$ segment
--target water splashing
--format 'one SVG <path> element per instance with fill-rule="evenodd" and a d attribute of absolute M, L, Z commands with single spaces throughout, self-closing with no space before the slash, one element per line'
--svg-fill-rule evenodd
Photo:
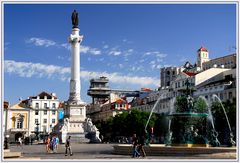
<path fill-rule="evenodd" d="M 147 127 L 151 118 L 153 112 L 157 106 L 161 99 L 161 96 L 163 95 L 160 95 L 154 105 L 151 111 L 147 122 L 145 126 L 145 133 L 147 133 Z"/>
<path fill-rule="evenodd" d="M 226 113 L 225 109 L 219 97 L 215 94 L 213 94 L 212 97 L 217 99 L 219 102 L 224 112 L 225 117 L 227 121 L 228 126 L 230 133 L 232 132 L 231 127 L 229 122 L 228 117 Z"/>
<path fill-rule="evenodd" d="M 224 107 L 220 98 L 215 94 L 212 95 L 213 99 L 214 99 L 214 98 L 218 100 L 219 101 L 222 108 L 224 112 L 225 118 L 226 118 L 229 130 L 230 131 L 229 134 L 228 146 L 230 147 L 236 145 L 236 143 L 233 139 L 234 136 L 232 132 L 228 117 L 226 113 L 226 111 Z"/>
<path fill-rule="evenodd" d="M 208 116 L 209 114 L 208 118 L 211 123 L 213 130 L 215 130 L 215 125 L 214 125 L 212 113 L 211 108 L 209 105 L 209 104 L 205 97 L 201 96 L 197 97 L 203 100 L 204 100 L 205 104 L 206 103 L 208 111 Z"/>

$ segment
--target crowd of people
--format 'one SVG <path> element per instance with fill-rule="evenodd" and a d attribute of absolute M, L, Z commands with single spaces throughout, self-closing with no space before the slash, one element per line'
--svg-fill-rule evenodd
<path fill-rule="evenodd" d="M 53 137 L 48 136 L 45 140 L 46 148 L 46 152 L 49 153 L 49 152 L 56 153 L 58 149 L 59 142 L 59 138 L 56 136 L 51 136 Z"/>
<path fill-rule="evenodd" d="M 49 153 L 57 153 L 59 144 L 59 138 L 56 136 L 51 136 L 53 137 L 48 136 L 45 141 L 46 147 L 46 152 Z M 66 138 L 65 147 L 65 156 L 69 155 L 67 154 L 69 153 L 71 157 L 73 154 L 71 147 L 71 136 L 68 136 L 67 140 Z"/>

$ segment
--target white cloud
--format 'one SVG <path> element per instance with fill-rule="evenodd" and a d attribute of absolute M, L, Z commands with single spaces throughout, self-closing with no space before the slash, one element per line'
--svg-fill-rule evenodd
<path fill-rule="evenodd" d="M 70 44 L 66 43 L 64 43 L 60 45 L 62 47 L 68 49 L 66 50 L 71 50 L 71 48 Z"/>
<path fill-rule="evenodd" d="M 155 64 L 155 61 L 151 61 L 150 64 L 153 65 Z"/>
<path fill-rule="evenodd" d="M 109 81 L 113 83 L 122 84 L 129 84 L 138 85 L 143 87 L 150 86 L 159 86 L 159 79 L 150 77 L 146 77 L 132 76 L 128 76 L 122 75 L 118 73 L 114 73 L 100 72 L 94 72 L 82 71 L 81 73 L 81 77 L 86 80 L 88 80 L 92 78 L 99 78 L 100 76 L 104 76 L 108 77 Z"/>
<path fill-rule="evenodd" d="M 158 58 L 164 58 L 168 55 L 166 54 L 164 54 L 157 51 L 148 51 L 150 52 L 146 52 L 142 55 L 145 56 L 147 56 L 152 55 L 157 57 Z"/>
<path fill-rule="evenodd" d="M 4 69 L 6 73 L 15 74 L 20 76 L 21 77 L 25 77 L 29 78 L 32 77 L 37 77 L 41 78 L 45 77 L 49 78 L 53 78 L 58 77 L 56 78 L 61 79 L 65 78 L 67 79 L 70 73 L 70 68 L 68 67 L 63 67 L 52 65 L 45 65 L 40 63 L 22 62 L 18 62 L 11 60 L 8 60 L 4 61 Z"/>
<path fill-rule="evenodd" d="M 119 51 L 113 50 L 109 52 L 109 55 L 119 56 L 121 53 L 121 51 Z"/>
<path fill-rule="evenodd" d="M 25 41 L 28 43 L 32 43 L 36 46 L 46 46 L 44 47 L 55 46 L 56 44 L 56 42 L 54 41 L 42 38 L 33 37 Z"/>
<path fill-rule="evenodd" d="M 84 53 L 88 53 L 94 55 L 100 55 L 101 53 L 101 51 L 96 48 L 92 48 L 88 46 L 81 45 L 80 48 L 80 52 Z"/>
<path fill-rule="evenodd" d="M 29 78 L 31 77 L 46 78 L 58 79 L 62 81 L 69 81 L 70 79 L 70 71 L 71 73 L 70 67 L 64 67 L 53 65 L 48 65 L 39 63 L 23 62 L 17 62 L 13 60 L 5 60 L 4 63 L 4 67 L 5 73 L 7 73 Z M 159 86 L 159 79 L 151 77 L 131 76 L 123 75 L 116 72 L 112 73 L 102 72 L 87 71 L 83 70 L 85 71 L 81 71 L 81 78 L 85 80 L 88 80 L 92 78 L 98 78 L 101 76 L 105 76 L 109 78 L 110 82 L 120 84 L 130 84 L 142 86 Z"/>
<path fill-rule="evenodd" d="M 65 43 L 59 44 L 54 41 L 42 38 L 33 37 L 25 41 L 28 43 L 32 43 L 36 46 L 42 46 L 47 47 L 51 46 L 62 47 L 68 50 L 71 50 L 71 45 L 69 43 Z M 83 53 L 88 53 L 94 55 L 99 55 L 101 54 L 101 50 L 97 49 L 98 48 L 93 48 L 88 46 L 80 45 L 80 51 Z"/>

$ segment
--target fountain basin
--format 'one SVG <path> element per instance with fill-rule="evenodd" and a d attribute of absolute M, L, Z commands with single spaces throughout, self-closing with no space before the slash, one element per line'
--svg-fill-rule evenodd
<path fill-rule="evenodd" d="M 171 144 L 171 146 L 178 147 L 189 147 L 187 148 L 196 147 L 205 147 L 206 148 L 207 147 L 208 149 L 209 145 L 210 144 Z"/>
<path fill-rule="evenodd" d="M 236 155 L 236 147 L 199 147 L 191 146 L 193 147 L 179 146 L 167 146 L 166 148 L 165 144 L 150 144 L 149 146 L 145 146 L 144 148 L 147 156 L 189 156 L 207 154 L 216 154 L 227 153 L 231 154 Z M 132 145 L 124 144 L 125 145 L 121 144 L 122 145 L 115 145 L 113 146 L 114 150 L 113 153 L 123 155 L 131 155 L 132 153 Z"/>
<path fill-rule="evenodd" d="M 206 117 L 210 114 L 204 113 L 200 113 L 188 112 L 185 112 L 181 113 L 173 113 L 168 115 L 168 116 L 173 117 L 173 116 L 176 117 Z"/>

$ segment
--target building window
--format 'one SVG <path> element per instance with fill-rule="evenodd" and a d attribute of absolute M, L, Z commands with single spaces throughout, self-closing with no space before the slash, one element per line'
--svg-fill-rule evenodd
<path fill-rule="evenodd" d="M 36 103 L 36 109 L 39 109 L 39 103 Z"/>
<path fill-rule="evenodd" d="M 177 88 L 177 83 L 175 83 L 175 88 Z"/>
<path fill-rule="evenodd" d="M 44 110 L 44 115 L 47 115 L 47 110 Z"/>
<path fill-rule="evenodd" d="M 43 123 L 47 123 L 47 119 L 44 119 Z"/>
<path fill-rule="evenodd" d="M 52 106 L 53 109 L 57 108 L 56 107 L 56 103 L 53 103 Z"/>
<path fill-rule="evenodd" d="M 52 112 L 52 115 L 55 115 L 56 111 L 54 109 Z"/>
<path fill-rule="evenodd" d="M 37 119 L 35 119 L 35 124 L 38 124 L 39 122 L 39 120 Z"/>
<path fill-rule="evenodd" d="M 24 119 L 18 118 L 17 121 L 17 128 L 19 129 L 23 128 L 23 122 L 22 124 L 23 120 Z"/>
<path fill-rule="evenodd" d="M 55 123 L 55 119 L 52 119 L 52 123 L 54 124 Z"/>
<path fill-rule="evenodd" d="M 168 81 L 167 84 L 167 86 L 170 86 L 170 81 Z"/>
<path fill-rule="evenodd" d="M 35 111 L 35 115 L 39 115 L 39 111 Z"/>
<path fill-rule="evenodd" d="M 44 107 L 46 110 L 47 106 L 47 103 L 44 103 Z"/>

